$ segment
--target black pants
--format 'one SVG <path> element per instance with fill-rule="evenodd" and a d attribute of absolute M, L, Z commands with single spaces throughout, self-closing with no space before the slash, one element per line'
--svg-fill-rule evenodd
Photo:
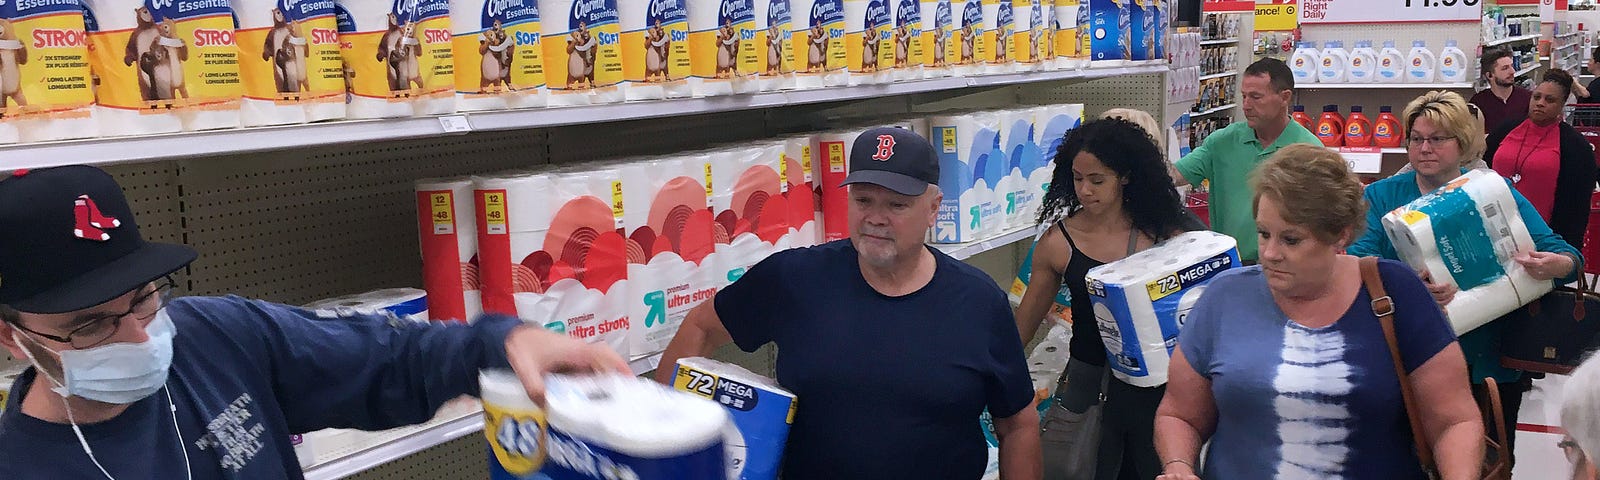
<path fill-rule="evenodd" d="M 1502 404 L 1502 419 L 1505 423 L 1507 438 L 1507 448 L 1514 453 L 1510 463 L 1514 465 L 1515 441 L 1518 415 L 1524 394 L 1531 389 L 1531 379 L 1526 378 L 1517 382 L 1499 384 L 1498 389 Z M 1486 384 L 1472 384 L 1472 390 L 1473 396 L 1479 407 L 1484 423 L 1485 433 L 1491 438 L 1497 438 L 1494 420 L 1491 411 L 1488 407 L 1489 401 Z"/>
<path fill-rule="evenodd" d="M 1156 411 L 1164 395 L 1165 386 L 1146 388 L 1133 386 L 1114 379 L 1108 383 L 1102 423 L 1102 435 L 1095 480 L 1151 480 L 1162 474 L 1162 466 L 1153 443 L 1153 423 Z"/>

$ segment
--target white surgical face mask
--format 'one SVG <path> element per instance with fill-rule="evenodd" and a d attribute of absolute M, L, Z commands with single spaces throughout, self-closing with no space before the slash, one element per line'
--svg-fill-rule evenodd
<path fill-rule="evenodd" d="M 43 376 L 53 384 L 52 391 L 64 397 L 74 396 L 111 404 L 131 404 L 150 396 L 165 385 L 172 360 L 172 342 L 176 332 L 170 317 L 164 308 L 145 329 L 149 339 L 140 343 L 115 343 L 87 349 L 55 352 L 60 357 L 64 378 L 58 379 L 35 359 L 31 349 L 22 349 Z"/>

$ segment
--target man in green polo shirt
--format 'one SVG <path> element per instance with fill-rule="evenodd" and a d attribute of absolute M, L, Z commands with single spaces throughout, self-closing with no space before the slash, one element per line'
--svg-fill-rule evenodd
<path fill-rule="evenodd" d="M 1212 230 L 1234 237 L 1242 260 L 1254 263 L 1258 255 L 1257 229 L 1253 216 L 1251 203 L 1252 193 L 1246 180 L 1254 168 L 1282 147 L 1298 143 L 1321 144 L 1312 133 L 1289 117 L 1289 106 L 1293 96 L 1294 80 L 1290 69 L 1280 60 L 1266 58 L 1249 65 L 1242 75 L 1241 101 L 1246 123 L 1236 122 L 1206 137 L 1201 146 L 1176 162 L 1174 178 L 1178 185 L 1198 184 L 1209 179 L 1209 213 Z"/>

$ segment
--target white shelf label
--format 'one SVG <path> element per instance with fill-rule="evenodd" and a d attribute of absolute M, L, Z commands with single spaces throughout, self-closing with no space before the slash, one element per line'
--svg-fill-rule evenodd
<path fill-rule="evenodd" d="M 1381 172 L 1382 167 L 1382 149 L 1375 147 L 1342 147 L 1338 150 L 1353 172 L 1373 174 Z"/>
<path fill-rule="evenodd" d="M 443 129 L 444 133 L 464 133 L 471 132 L 472 128 L 466 116 L 462 115 L 449 115 L 440 117 L 439 120 Z"/>

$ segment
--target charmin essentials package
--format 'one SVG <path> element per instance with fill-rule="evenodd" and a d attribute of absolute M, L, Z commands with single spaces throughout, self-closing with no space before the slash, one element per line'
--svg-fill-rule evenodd
<path fill-rule="evenodd" d="M 241 124 L 245 127 L 302 123 L 344 118 L 346 114 L 345 96 L 346 86 L 339 41 L 334 2 L 270 0 L 235 0 L 233 12 L 240 25 L 235 35 L 239 51 L 239 72 L 244 94 L 240 109 Z"/>
<path fill-rule="evenodd" d="M 542 107 L 547 103 L 543 56 L 541 17 L 537 0 L 458 0 L 451 3 L 451 21 L 457 108 L 461 111 L 476 111 L 512 108 Z"/>

